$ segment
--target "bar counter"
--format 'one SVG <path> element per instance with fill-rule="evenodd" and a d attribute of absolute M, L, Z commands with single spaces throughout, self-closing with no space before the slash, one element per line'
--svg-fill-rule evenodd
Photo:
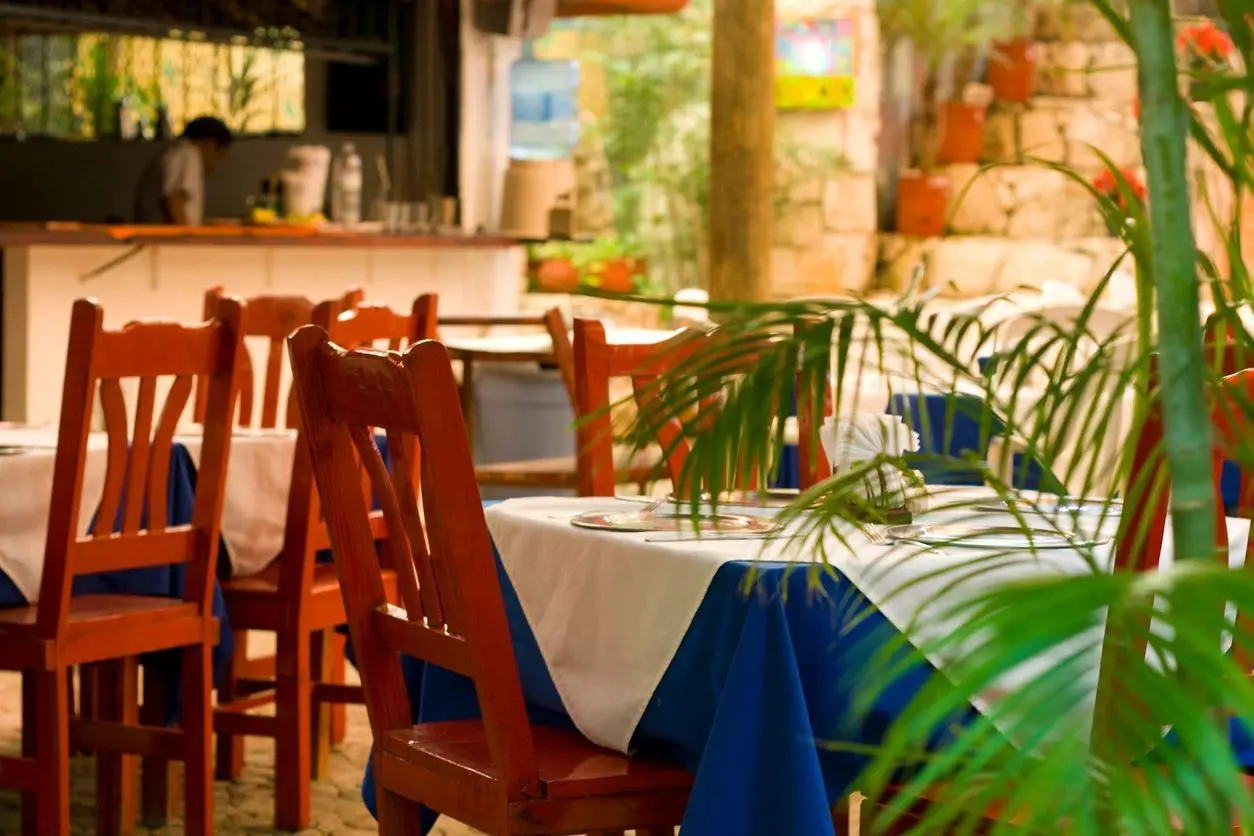
<path fill-rule="evenodd" d="M 301 294 L 315 301 L 338 297 L 350 286 L 364 289 L 366 299 L 408 311 L 414 297 L 425 292 L 439 293 L 441 311 L 450 314 L 507 314 L 520 308 L 526 251 L 518 240 L 499 236 L 451 235 L 402 235 L 316 230 L 311 228 L 216 226 L 190 228 L 48 224 L 0 224 L 0 249 L 3 253 L 0 412 L 4 420 L 40 424 L 58 417 L 72 300 L 89 295 L 103 303 L 108 328 L 145 317 L 189 322 L 201 319 L 205 288 L 220 284 L 226 292 L 245 298 L 265 294 Z"/>

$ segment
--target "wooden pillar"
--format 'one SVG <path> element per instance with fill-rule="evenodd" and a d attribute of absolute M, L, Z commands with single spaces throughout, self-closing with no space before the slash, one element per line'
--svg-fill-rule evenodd
<path fill-rule="evenodd" d="M 709 286 L 711 301 L 761 301 L 770 297 L 770 266 L 774 213 L 773 178 L 774 152 L 775 0 L 714 0 L 709 203 Z"/>

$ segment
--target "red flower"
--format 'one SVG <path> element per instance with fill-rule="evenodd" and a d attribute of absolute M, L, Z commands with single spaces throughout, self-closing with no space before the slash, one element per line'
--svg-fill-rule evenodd
<path fill-rule="evenodd" d="M 1206 21 L 1182 27 L 1177 36 L 1177 47 L 1181 52 L 1216 61 L 1226 61 L 1234 50 L 1234 44 L 1229 36 L 1210 21 Z"/>
<path fill-rule="evenodd" d="M 1092 181 L 1093 188 L 1103 195 L 1115 201 L 1122 207 L 1126 208 L 1125 194 L 1120 187 L 1119 180 L 1113 171 L 1106 169 L 1099 173 Z M 1144 203 L 1148 195 L 1147 189 L 1138 176 L 1136 172 L 1129 168 L 1123 168 L 1120 172 L 1126 185 L 1138 202 Z"/>

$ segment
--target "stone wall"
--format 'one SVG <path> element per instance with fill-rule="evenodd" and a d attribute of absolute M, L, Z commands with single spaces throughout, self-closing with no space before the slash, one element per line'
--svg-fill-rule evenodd
<path fill-rule="evenodd" d="M 1139 127 L 1133 111 L 1136 94 L 1136 57 L 1088 4 L 1071 4 L 1059 15 L 1042 21 L 1037 33 L 1039 57 L 1036 97 L 1028 104 L 994 103 L 988 112 L 982 165 L 954 165 L 947 169 L 956 196 L 946 237 L 922 240 L 891 234 L 881 236 L 878 285 L 887 289 L 900 289 L 921 258 L 927 263 L 929 284 L 947 286 L 954 295 L 981 295 L 1060 281 L 1088 291 L 1107 273 L 1124 248 L 1110 235 L 1085 184 L 1107 167 L 1103 156 L 1116 166 L 1140 172 Z"/>
<path fill-rule="evenodd" d="M 838 293 L 866 288 L 875 271 L 877 234 L 877 194 L 876 179 L 880 120 L 881 68 L 878 23 L 873 0 L 777 0 L 777 15 L 782 19 L 793 17 L 835 18 L 855 14 L 859 25 L 858 71 L 855 104 L 849 109 L 826 112 L 780 112 L 777 117 L 777 143 L 793 143 L 843 155 L 844 163 L 825 176 L 804 178 L 791 188 L 779 211 L 772 262 L 772 286 L 777 297 Z M 789 171 L 779 172 L 781 182 L 789 183 Z"/>

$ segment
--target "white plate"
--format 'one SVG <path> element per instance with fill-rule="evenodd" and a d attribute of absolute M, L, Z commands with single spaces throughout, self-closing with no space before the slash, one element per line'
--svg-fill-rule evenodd
<path fill-rule="evenodd" d="M 623 532 L 678 532 L 682 531 L 725 532 L 741 534 L 759 534 L 774 531 L 778 525 L 769 519 L 737 515 L 702 516 L 695 521 L 690 515 L 670 513 L 611 512 L 590 512 L 571 518 L 571 524 L 577 527 Z"/>
<path fill-rule="evenodd" d="M 1027 529 L 1012 526 L 928 525 L 895 525 L 886 529 L 885 534 L 890 541 L 903 542 L 913 542 L 936 547 L 953 547 L 1013 551 L 1056 549 L 1074 549 L 1094 546 L 1099 543 L 1082 536 L 1041 529 Z"/>

